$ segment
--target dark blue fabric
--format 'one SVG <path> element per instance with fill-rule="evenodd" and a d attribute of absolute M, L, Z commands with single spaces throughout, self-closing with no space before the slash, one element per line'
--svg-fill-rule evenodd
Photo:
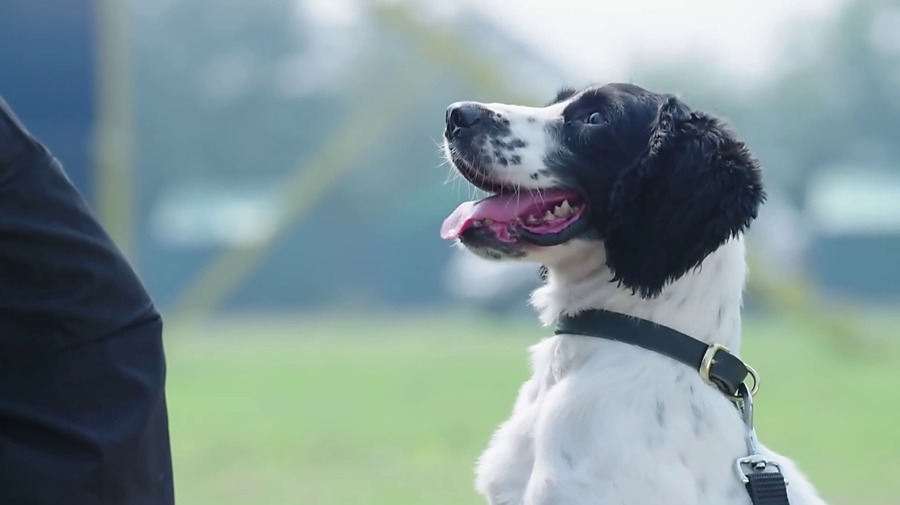
<path fill-rule="evenodd" d="M 0 98 L 0 505 L 165 505 L 174 504 L 172 471 L 164 386 L 165 372 L 161 318 L 140 280 L 93 215 L 50 152 L 24 129 L 5 102 Z"/>

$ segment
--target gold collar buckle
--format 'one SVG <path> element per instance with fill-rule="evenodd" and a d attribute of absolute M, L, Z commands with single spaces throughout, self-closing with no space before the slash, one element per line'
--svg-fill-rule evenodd
<path fill-rule="evenodd" d="M 714 386 L 718 387 L 712 380 L 710 376 L 711 366 L 716 363 L 715 357 L 718 352 L 722 351 L 730 353 L 730 349 L 721 344 L 714 343 L 709 345 L 702 359 L 698 371 L 702 379 L 706 382 Z M 753 380 L 752 386 L 750 389 L 750 395 L 755 395 L 759 389 L 759 377 L 756 371 L 747 364 L 742 362 Z M 733 396 L 729 398 L 736 402 L 743 400 L 739 396 Z"/>

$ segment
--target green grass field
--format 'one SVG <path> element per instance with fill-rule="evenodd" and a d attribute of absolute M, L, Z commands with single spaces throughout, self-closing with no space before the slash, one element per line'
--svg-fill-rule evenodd
<path fill-rule="evenodd" d="M 346 317 L 287 322 L 262 320 L 203 326 L 176 326 L 168 329 L 169 395 L 178 502 L 193 505 L 282 505 L 474 505 L 483 503 L 473 490 L 473 463 L 495 426 L 508 414 L 517 388 L 527 375 L 526 346 L 548 333 L 533 323 L 490 322 L 476 319 L 374 318 Z M 900 467 L 900 356 L 889 346 L 869 354 L 857 354 L 817 336 L 810 327 L 798 322 L 763 320 L 746 322 L 744 356 L 763 375 L 763 385 L 757 400 L 757 425 L 762 442 L 796 459 L 832 504 L 883 505 L 896 503 L 900 485 L 895 479 Z M 897 328 L 897 318 L 886 318 L 880 326 Z"/>

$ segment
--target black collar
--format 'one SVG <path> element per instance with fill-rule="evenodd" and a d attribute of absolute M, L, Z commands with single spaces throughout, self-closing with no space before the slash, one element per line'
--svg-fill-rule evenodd
<path fill-rule="evenodd" d="M 725 347 L 719 344 L 710 345 L 670 328 L 645 320 L 604 310 L 586 310 L 573 315 L 560 315 L 555 334 L 574 334 L 602 338 L 632 344 L 662 354 L 679 361 L 698 371 L 705 380 L 715 386 L 727 396 L 736 401 L 741 398 L 737 390 L 750 374 L 754 378 L 753 393 L 758 388 L 758 378 L 755 372 Z"/>

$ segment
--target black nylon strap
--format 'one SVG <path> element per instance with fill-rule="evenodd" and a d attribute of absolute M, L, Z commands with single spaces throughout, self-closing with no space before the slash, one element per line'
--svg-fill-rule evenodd
<path fill-rule="evenodd" d="M 770 472 L 766 473 L 758 472 L 751 472 L 746 476 L 748 480 L 746 487 L 752 501 L 753 505 L 789 505 L 785 480 L 783 476 L 780 472 Z"/>
<path fill-rule="evenodd" d="M 572 334 L 596 337 L 632 344 L 662 354 L 686 364 L 695 370 L 699 370 L 709 345 L 673 329 L 645 320 L 605 310 L 586 310 L 571 316 L 562 314 L 559 318 L 555 334 Z M 715 355 L 709 370 L 710 379 L 723 393 L 731 397 L 736 397 L 739 385 L 743 383 L 749 373 L 747 366 L 737 357 L 723 350 L 719 350 Z"/>

